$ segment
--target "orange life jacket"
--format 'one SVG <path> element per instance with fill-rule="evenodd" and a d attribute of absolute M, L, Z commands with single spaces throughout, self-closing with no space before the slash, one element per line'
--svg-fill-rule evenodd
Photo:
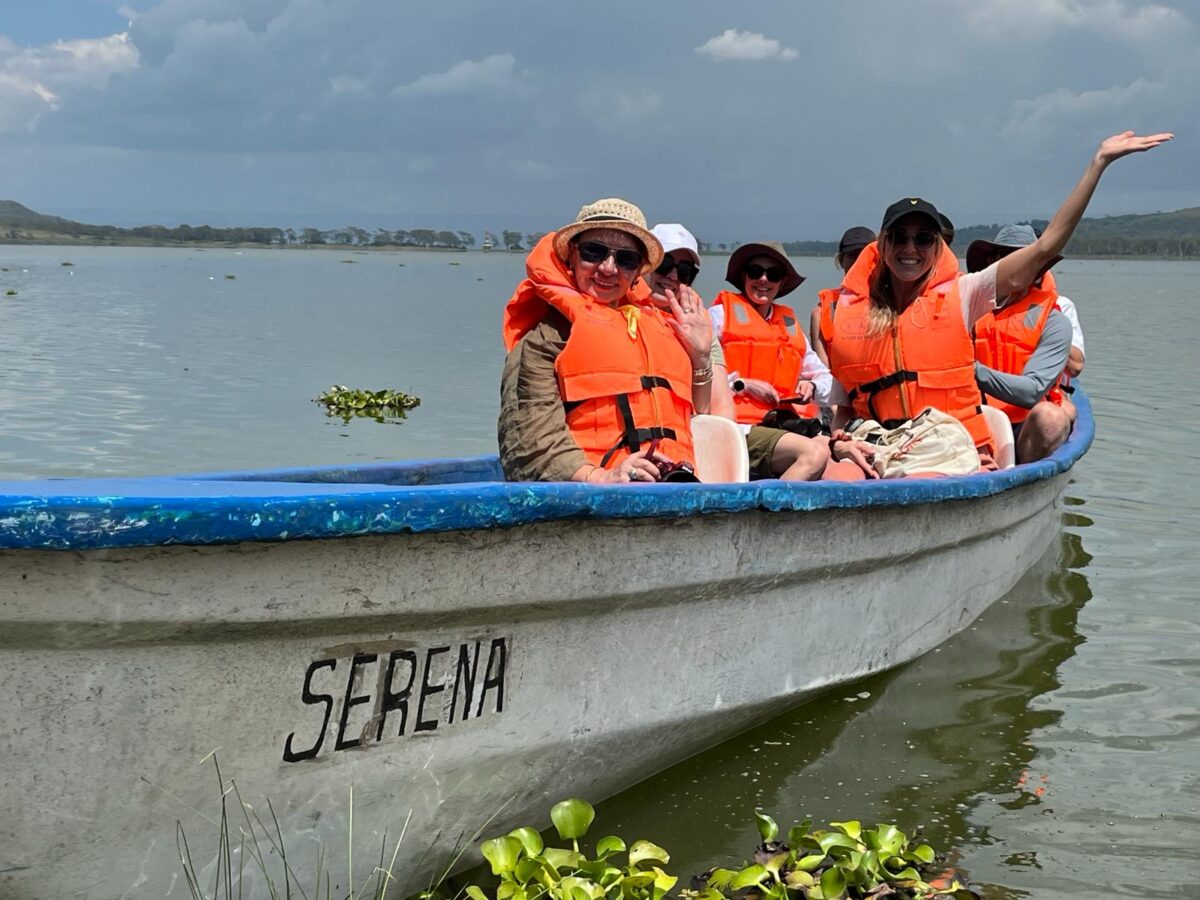
<path fill-rule="evenodd" d="M 737 372 L 741 377 L 768 381 L 782 398 L 795 395 L 808 347 L 803 325 L 789 306 L 773 303 L 770 319 L 764 319 L 755 306 L 740 294 L 722 290 L 713 303 L 721 305 L 724 311 L 724 322 L 720 339 L 728 372 Z M 756 400 L 748 392 L 734 393 L 734 403 L 737 421 L 742 424 L 758 424 L 774 407 Z M 799 418 L 817 419 L 820 415 L 819 407 L 814 403 L 789 405 Z"/>
<path fill-rule="evenodd" d="M 833 315 L 831 311 L 841 293 L 839 288 L 822 289 L 818 293 L 818 305 L 820 312 L 819 325 L 821 338 L 827 349 L 833 337 L 832 333 Z"/>
<path fill-rule="evenodd" d="M 877 242 L 867 246 L 845 277 L 839 301 L 822 309 L 822 334 L 829 334 L 826 345 L 833 374 L 848 392 L 855 415 L 887 423 L 907 420 L 929 406 L 950 414 L 964 424 L 978 448 L 986 448 L 992 440 L 981 407 L 983 401 L 975 379 L 973 343 L 964 320 L 958 288 L 958 262 L 953 252 L 944 247 L 924 290 L 897 318 L 893 327 L 871 335 L 869 285 L 875 267 L 881 264 Z"/>
<path fill-rule="evenodd" d="M 1032 286 L 1022 298 L 982 317 L 975 325 L 974 336 L 976 359 L 983 365 L 1000 372 L 1017 375 L 1021 374 L 1037 347 L 1051 313 L 1055 308 L 1058 295 L 1052 274 L 1046 271 L 1039 286 Z M 985 401 L 991 406 L 1001 409 L 1014 424 L 1022 422 L 1028 417 L 1030 410 L 985 394 Z M 1056 380 L 1043 399 L 1062 405 L 1063 395 Z M 1034 306 L 1040 306 L 1041 312 L 1033 326 L 1026 325 L 1027 314 Z"/>
<path fill-rule="evenodd" d="M 691 395 L 692 368 L 689 356 L 657 308 L 628 294 L 617 308 L 578 292 L 572 276 L 553 251 L 553 233 L 548 234 L 533 248 L 526 261 L 527 278 L 520 283 L 505 308 L 503 333 L 506 347 L 510 351 L 523 335 L 540 323 L 552 307 L 572 323 L 567 343 L 554 364 L 569 431 L 592 464 L 610 468 L 651 441 L 659 440 L 658 453 L 674 461 L 695 462 L 690 423 L 693 411 Z"/>

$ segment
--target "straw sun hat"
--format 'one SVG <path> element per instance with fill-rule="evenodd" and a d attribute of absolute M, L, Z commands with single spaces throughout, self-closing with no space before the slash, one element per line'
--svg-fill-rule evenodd
<path fill-rule="evenodd" d="M 632 236 L 644 247 L 647 259 L 641 270 L 641 274 L 656 268 L 662 260 L 663 254 L 662 246 L 657 237 L 647 229 L 645 217 L 639 207 L 627 201 L 617 198 L 605 198 L 582 207 L 575 221 L 561 228 L 556 232 L 553 245 L 556 254 L 563 263 L 568 262 L 570 241 L 581 232 L 593 229 L 602 229 L 622 231 Z"/>

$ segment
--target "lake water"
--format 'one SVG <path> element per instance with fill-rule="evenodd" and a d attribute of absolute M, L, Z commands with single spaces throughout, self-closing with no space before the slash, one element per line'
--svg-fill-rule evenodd
<path fill-rule="evenodd" d="M 1061 543 L 969 630 L 907 667 L 837 691 L 647 781 L 601 806 L 593 833 L 648 837 L 668 847 L 680 872 L 740 861 L 756 841 L 750 812 L 758 805 L 782 820 L 859 818 L 919 827 L 936 847 L 957 848 L 961 865 L 995 897 L 1200 896 L 1200 535 L 1195 335 L 1200 334 L 1200 264 L 1066 261 L 1056 271 L 1061 290 L 1077 302 L 1087 337 L 1086 385 L 1096 410 L 1098 439 L 1073 474 Z M 27 247 L 0 247 L 0 478 L 155 473 L 494 453 L 502 307 L 523 270 L 518 254 Z M 423 403 L 401 424 L 331 420 L 311 400 L 332 383 L 415 392 Z M 836 274 L 830 259 L 799 260 L 810 279 L 790 300 L 806 311 Z M 720 290 L 724 259 L 712 258 L 696 286 L 708 298 Z"/>

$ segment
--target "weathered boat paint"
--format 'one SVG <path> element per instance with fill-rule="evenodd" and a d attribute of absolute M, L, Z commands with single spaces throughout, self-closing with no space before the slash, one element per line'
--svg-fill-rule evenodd
<path fill-rule="evenodd" d="M 217 810 L 216 780 L 201 760 L 214 750 L 248 802 L 273 801 L 295 870 L 311 885 L 318 847 L 342 860 L 352 784 L 359 873 L 379 860 L 379 840 L 413 816 L 400 856 L 401 889 L 424 885 L 457 840 L 498 812 L 495 830 L 541 815 L 550 802 L 570 793 L 600 799 L 827 688 L 913 659 L 961 629 L 1012 586 L 1057 534 L 1066 475 L 1092 439 L 1090 408 L 1081 396 L 1079 426 L 1069 442 L 1047 461 L 985 476 L 871 484 L 599 487 L 494 484 L 495 459 L 157 478 L 8 483 L 0 500 L 0 715 L 1 720 L 0 897 L 187 897 L 175 848 L 175 819 L 187 824 L 194 854 L 214 849 L 198 813 Z"/>

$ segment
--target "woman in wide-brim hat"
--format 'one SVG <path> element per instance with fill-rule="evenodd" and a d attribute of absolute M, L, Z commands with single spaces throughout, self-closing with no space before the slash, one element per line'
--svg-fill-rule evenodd
<path fill-rule="evenodd" d="M 801 321 L 792 308 L 777 301 L 795 290 L 805 280 L 790 261 L 782 245 L 774 242 L 756 242 L 739 246 L 729 259 L 725 278 L 736 290 L 719 292 L 710 311 L 714 332 L 719 337 L 732 383 L 735 419 L 746 433 L 752 475 L 761 478 L 777 477 L 786 480 L 809 480 L 844 476 L 835 469 L 828 469 L 829 454 L 821 433 L 820 411 L 816 401 L 825 401 L 831 382 L 829 372 L 808 346 Z"/>
<path fill-rule="evenodd" d="M 986 467 L 991 464 L 991 435 L 980 409 L 982 400 L 976 381 L 971 330 L 977 320 L 1010 298 L 1021 296 L 1046 265 L 1061 253 L 1086 209 L 1103 171 L 1114 161 L 1132 153 L 1149 150 L 1171 139 L 1169 132 L 1141 137 L 1126 131 L 1102 141 L 1077 184 L 1040 237 L 977 273 L 960 274 L 956 257 L 946 244 L 947 219 L 929 202 L 915 196 L 899 200 L 885 210 L 879 240 L 867 247 L 843 280 L 841 293 L 821 324 L 833 373 L 838 382 L 833 395 L 839 406 L 835 426 L 855 416 L 874 419 L 886 425 L 908 419 L 930 406 L 957 417 L 971 435 Z M 831 446 L 836 457 L 840 446 L 835 440 Z"/>
<path fill-rule="evenodd" d="M 632 291 L 638 277 L 658 266 L 664 252 L 637 205 L 611 197 L 584 206 L 574 221 L 545 236 L 528 254 L 525 277 L 509 300 L 504 315 L 504 338 L 508 353 L 503 370 L 498 430 L 501 464 L 509 480 L 578 481 L 627 483 L 685 479 L 695 462 L 689 422 L 699 393 L 711 386 L 711 326 L 701 303 L 671 293 L 667 310 L 660 310 Z"/>

